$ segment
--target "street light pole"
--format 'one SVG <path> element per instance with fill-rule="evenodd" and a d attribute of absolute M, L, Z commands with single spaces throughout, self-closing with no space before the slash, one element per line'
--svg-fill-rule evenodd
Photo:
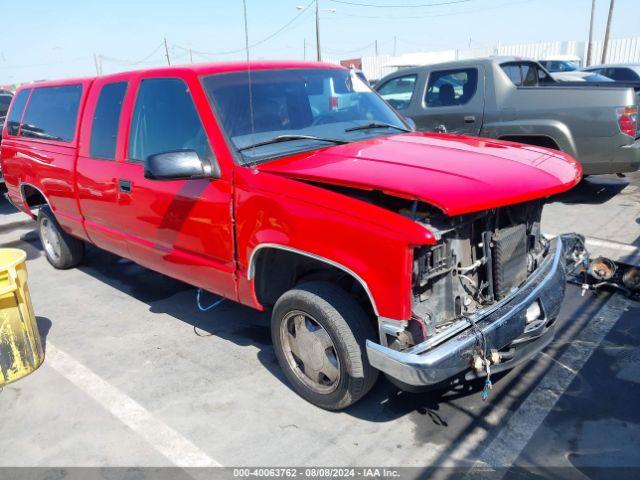
<path fill-rule="evenodd" d="M 320 34 L 319 10 L 319 0 L 315 0 L 315 11 L 316 33 L 316 37 L 317 57 L 317 61 L 320 62 L 322 61 L 321 51 Z"/>
<path fill-rule="evenodd" d="M 319 14 L 322 12 L 333 13 L 337 13 L 335 8 L 321 10 L 319 7 L 319 0 L 314 0 L 315 6 L 315 25 L 317 60 L 318 62 L 322 61 L 321 49 L 320 34 L 320 21 Z M 305 10 L 310 7 L 310 3 L 306 6 L 297 6 L 296 8 L 299 10 Z M 306 54 L 306 48 L 305 51 Z"/>

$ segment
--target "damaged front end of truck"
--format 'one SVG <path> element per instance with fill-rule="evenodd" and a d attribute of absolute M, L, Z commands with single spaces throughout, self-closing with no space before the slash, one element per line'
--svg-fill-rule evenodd
<path fill-rule="evenodd" d="M 449 218 L 426 206 L 418 206 L 413 213 L 417 220 L 434 233 L 438 241 L 435 245 L 418 247 L 414 251 L 412 282 L 412 317 L 403 323 L 381 321 L 381 343 L 366 342 L 369 362 L 384 373 L 401 388 L 410 390 L 419 387 L 449 386 L 511 368 L 529 359 L 549 344 L 553 337 L 555 324 L 564 296 L 567 272 L 581 262 L 585 255 L 583 238 L 576 235 L 561 236 L 551 240 L 542 235 L 540 227 L 543 199 Z"/>
<path fill-rule="evenodd" d="M 412 258 L 411 271 L 406 272 L 410 293 L 397 301 L 406 303 L 410 314 L 401 319 L 378 316 L 379 339 L 366 342 L 368 362 L 404 389 L 441 385 L 487 376 L 496 371 L 510 368 L 532 357 L 552 340 L 556 321 L 564 296 L 568 262 L 574 264 L 585 254 L 580 237 L 545 238 L 541 230 L 542 209 L 548 198 L 571 189 L 582 178 L 579 163 L 566 154 L 541 148 L 454 136 L 406 133 L 353 144 L 330 147 L 323 151 L 261 166 L 260 170 L 290 178 L 379 207 L 419 224 L 428 234 L 422 243 L 407 242 Z"/>

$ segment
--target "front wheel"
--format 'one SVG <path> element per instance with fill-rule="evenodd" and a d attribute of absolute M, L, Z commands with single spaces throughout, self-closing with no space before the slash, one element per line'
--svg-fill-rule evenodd
<path fill-rule="evenodd" d="M 82 260 L 84 256 L 84 243 L 80 240 L 69 235 L 61 228 L 54 215 L 48 207 L 44 207 L 39 210 L 37 222 L 40 239 L 44 249 L 46 257 L 50 264 L 59 269 L 68 269 L 77 266 Z"/>
<path fill-rule="evenodd" d="M 366 357 L 365 341 L 376 336 L 370 320 L 357 302 L 341 288 L 326 282 L 308 282 L 300 285 L 282 295 L 274 307 L 271 322 L 271 331 L 275 352 L 281 367 L 296 392 L 306 400 L 322 408 L 333 410 L 343 409 L 361 399 L 374 385 L 378 375 L 377 370 L 370 366 Z"/>

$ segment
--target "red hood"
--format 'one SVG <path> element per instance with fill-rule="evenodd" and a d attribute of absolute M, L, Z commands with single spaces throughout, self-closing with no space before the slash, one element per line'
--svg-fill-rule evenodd
<path fill-rule="evenodd" d="M 568 190 L 580 180 L 582 168 L 573 158 L 563 153 L 542 148 L 478 138 L 438 134 L 410 133 L 372 139 L 338 146 L 334 146 L 265 163 L 257 167 L 261 171 L 298 179 L 370 190 L 380 190 L 389 194 L 423 201 L 439 208 L 449 215 L 468 213 L 545 197 Z"/>

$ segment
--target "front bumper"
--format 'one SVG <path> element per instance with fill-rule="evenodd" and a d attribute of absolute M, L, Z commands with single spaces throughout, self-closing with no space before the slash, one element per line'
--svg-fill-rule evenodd
<path fill-rule="evenodd" d="M 514 349 L 525 353 L 504 364 L 514 366 L 531 357 L 552 340 L 554 332 L 553 324 L 558 314 L 564 295 L 566 281 L 565 250 L 562 237 L 557 237 L 552 244 L 550 252 L 540 266 L 519 289 L 495 305 L 475 314 L 472 318 L 487 340 L 487 348 L 502 350 L 513 345 L 527 344 L 527 348 Z M 417 387 L 440 384 L 452 378 L 471 371 L 471 362 L 478 338 L 467 321 L 461 321 L 448 330 L 402 352 L 397 351 L 368 340 L 366 346 L 369 361 L 372 366 L 404 384 Z M 525 332 L 525 312 L 536 300 L 540 302 L 544 320 L 535 329 Z"/>

